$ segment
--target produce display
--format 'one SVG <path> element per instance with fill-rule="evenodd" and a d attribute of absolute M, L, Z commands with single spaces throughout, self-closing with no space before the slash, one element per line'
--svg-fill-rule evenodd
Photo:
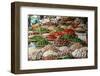
<path fill-rule="evenodd" d="M 40 27 L 38 28 L 37 28 L 33 31 L 35 32 L 43 34 L 44 33 L 48 33 L 49 31 L 49 30 L 45 28 Z"/>
<path fill-rule="evenodd" d="M 88 21 L 86 17 L 76 17 L 60 16 L 53 16 L 37 15 L 29 15 L 28 18 L 29 16 L 28 22 L 29 20 L 28 25 L 29 23 L 28 28 L 28 60 L 52 60 L 67 59 L 71 59 L 86 58 L 89 56 L 87 56 L 88 54 L 88 41 L 87 28 L 88 30 L 87 25 L 87 21 Z"/>

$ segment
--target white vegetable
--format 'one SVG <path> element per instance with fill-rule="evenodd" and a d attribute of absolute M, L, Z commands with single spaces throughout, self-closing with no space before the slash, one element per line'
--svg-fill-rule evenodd
<path fill-rule="evenodd" d="M 49 50 L 43 53 L 43 57 L 51 56 L 55 56 L 59 55 L 55 52 L 51 50 Z"/>
<path fill-rule="evenodd" d="M 87 47 L 83 47 L 79 49 L 76 49 L 73 53 L 72 51 L 72 56 L 78 58 L 86 58 L 87 56 L 88 48 Z"/>
<path fill-rule="evenodd" d="M 70 49 L 72 52 L 76 50 L 77 49 L 79 49 L 83 46 L 79 43 L 74 43 L 70 48 Z"/>
<path fill-rule="evenodd" d="M 67 55 L 70 51 L 68 47 L 67 46 L 63 46 L 59 48 L 59 56 Z"/>
<path fill-rule="evenodd" d="M 36 49 L 31 47 L 29 49 L 28 51 L 29 60 L 36 60 L 36 58 L 38 58 L 39 59 L 41 56 L 39 56 L 39 53 L 41 55 L 41 53 L 40 52 L 43 52 L 40 49 Z M 37 57 L 38 56 L 38 57 Z M 39 58 L 38 58 L 39 57 Z"/>

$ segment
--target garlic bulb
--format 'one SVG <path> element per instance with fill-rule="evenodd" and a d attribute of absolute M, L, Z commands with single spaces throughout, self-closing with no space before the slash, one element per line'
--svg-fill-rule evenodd
<path fill-rule="evenodd" d="M 56 56 L 59 55 L 55 52 L 51 50 L 49 50 L 43 53 L 43 57 L 46 57 L 50 55 Z"/>
<path fill-rule="evenodd" d="M 36 60 L 41 58 L 42 56 L 42 51 L 39 49 L 33 48 L 29 48 L 28 54 L 29 58 L 28 56 L 29 60 Z"/>
<path fill-rule="evenodd" d="M 72 51 L 72 56 L 76 58 L 86 58 L 87 56 L 88 48 L 87 47 L 83 47 L 79 49 L 76 49 L 73 53 Z"/>
<path fill-rule="evenodd" d="M 53 45 L 47 45 L 43 48 L 42 49 L 43 51 L 54 50 L 52 51 L 57 51 L 59 49 Z"/>
<path fill-rule="evenodd" d="M 47 50 L 49 51 L 44 52 L 42 58 L 44 60 L 53 60 L 57 59 L 58 53 L 57 53 L 52 50 Z"/>
<path fill-rule="evenodd" d="M 72 52 L 76 50 L 77 49 L 81 48 L 83 46 L 79 43 L 74 43 L 70 48 L 71 53 Z"/>
<path fill-rule="evenodd" d="M 59 48 L 59 53 L 58 51 L 59 56 L 67 55 L 69 52 L 69 48 L 67 46 L 63 46 Z"/>

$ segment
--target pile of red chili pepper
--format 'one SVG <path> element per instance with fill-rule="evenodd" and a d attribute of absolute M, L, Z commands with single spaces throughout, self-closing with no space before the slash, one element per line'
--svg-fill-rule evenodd
<path fill-rule="evenodd" d="M 64 35 L 65 35 L 78 36 L 74 33 L 76 32 L 72 29 L 65 29 L 62 31 L 52 33 L 49 35 L 47 37 L 48 40 L 53 41 Z"/>

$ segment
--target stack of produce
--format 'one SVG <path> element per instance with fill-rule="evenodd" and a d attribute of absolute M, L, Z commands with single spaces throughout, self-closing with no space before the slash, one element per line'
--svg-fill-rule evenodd
<path fill-rule="evenodd" d="M 70 53 L 71 53 L 77 49 L 81 49 L 79 48 L 83 47 L 81 43 L 77 42 L 78 43 L 73 43 L 70 47 Z"/>
<path fill-rule="evenodd" d="M 47 40 L 41 36 L 37 36 L 39 35 L 32 37 L 32 41 L 34 42 L 37 47 L 42 47 L 49 44 L 48 40 Z"/>
<path fill-rule="evenodd" d="M 88 48 L 87 47 L 83 47 L 79 49 L 76 49 L 73 53 L 72 51 L 72 56 L 75 58 L 86 58 L 87 56 Z"/>
<path fill-rule="evenodd" d="M 69 48 L 65 46 L 60 47 L 56 47 L 53 45 L 49 45 L 45 46 L 42 50 L 43 52 L 44 50 L 42 58 L 44 60 L 49 60 L 47 59 L 51 60 L 54 59 L 52 60 L 57 59 L 71 59 L 72 57 L 73 56 L 69 55 Z"/>
<path fill-rule="evenodd" d="M 40 52 L 43 52 L 41 50 L 36 48 L 31 48 L 31 47 L 27 50 L 29 50 L 28 55 L 28 60 L 34 60 L 41 59 L 42 55 Z"/>
<path fill-rule="evenodd" d="M 40 34 L 47 33 L 49 32 L 49 30 L 45 28 L 39 27 L 35 29 L 34 32 L 36 32 Z"/>
<path fill-rule="evenodd" d="M 48 41 L 49 40 L 53 40 L 54 38 L 54 40 L 62 36 L 66 35 L 70 35 L 76 37 L 74 36 L 78 36 L 74 33 L 76 32 L 72 29 L 65 29 L 65 30 L 57 32 L 54 32 L 47 36 Z"/>
<path fill-rule="evenodd" d="M 56 52 L 59 51 L 57 47 L 53 45 L 49 45 L 51 44 L 47 45 L 40 50 L 46 51 L 51 50 L 52 50 Z"/>
<path fill-rule="evenodd" d="M 47 50 L 49 51 L 44 52 L 42 58 L 44 60 L 56 60 L 58 55 L 58 53 L 52 50 Z"/>
<path fill-rule="evenodd" d="M 54 41 L 54 45 L 57 46 L 66 46 L 70 44 L 71 43 L 67 40 L 58 39 Z"/>
<path fill-rule="evenodd" d="M 71 54 L 70 55 L 70 51 L 69 47 L 65 46 L 61 46 L 63 47 L 59 47 L 58 57 L 59 55 L 58 59 L 69 59 L 73 58 Z"/>
<path fill-rule="evenodd" d="M 31 24 L 31 25 L 28 30 L 30 31 L 28 31 L 29 51 L 29 60 L 47 60 L 64 59 L 85 58 L 87 57 L 87 43 L 89 42 L 86 42 L 87 29 L 86 24 L 87 21 L 82 23 L 82 18 L 78 17 L 73 17 L 57 16 L 39 16 L 35 17 L 38 18 L 38 21 L 33 19 L 33 22 L 29 24 Z M 84 36 L 83 38 L 83 34 L 84 32 Z M 83 19 L 85 19 L 84 17 Z"/>

